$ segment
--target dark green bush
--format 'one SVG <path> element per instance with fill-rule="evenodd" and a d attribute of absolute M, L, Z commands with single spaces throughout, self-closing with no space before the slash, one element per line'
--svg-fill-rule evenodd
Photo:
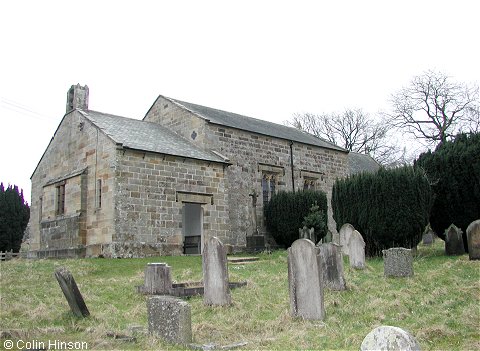
<path fill-rule="evenodd" d="M 0 252 L 4 252 L 12 250 L 14 252 L 18 252 L 21 246 L 23 236 L 29 220 L 30 214 L 30 209 L 27 202 L 24 200 L 23 191 L 19 190 L 17 186 L 13 186 L 9 185 L 6 190 L 2 182 L 0 184 Z"/>
<path fill-rule="evenodd" d="M 371 256 L 381 255 L 381 250 L 393 247 L 402 247 L 411 248 L 416 246 L 421 239 L 423 230 L 428 223 L 429 212 L 432 204 L 432 191 L 427 178 L 423 172 L 412 167 L 403 167 L 389 170 L 381 169 L 375 174 L 364 173 L 355 175 L 336 181 L 333 188 L 332 199 L 332 206 L 335 220 L 339 229 L 345 223 L 351 223 L 362 235 L 366 244 L 366 255 Z"/>
<path fill-rule="evenodd" d="M 289 247 L 293 242 L 299 238 L 299 228 L 302 228 L 306 216 L 310 215 L 310 210 L 314 205 L 318 205 L 318 211 L 323 219 L 323 226 L 317 223 L 318 226 L 314 232 L 318 241 L 325 236 L 327 232 L 327 199 L 325 193 L 319 191 L 303 190 L 305 191 L 289 192 L 281 191 L 274 195 L 270 201 L 265 205 L 264 209 L 266 225 L 268 231 L 274 238 L 277 244 Z M 323 227 L 323 231 L 318 230 Z"/>
<path fill-rule="evenodd" d="M 431 183 L 434 194 L 434 201 L 430 216 L 430 223 L 432 228 L 440 238 L 444 239 L 444 231 L 453 223 L 464 231 L 464 242 L 466 246 L 466 229 L 471 222 L 480 218 L 480 133 L 467 135 L 463 134 L 459 135 L 452 141 L 439 145 L 435 151 L 421 154 L 413 166 L 425 171 Z"/>

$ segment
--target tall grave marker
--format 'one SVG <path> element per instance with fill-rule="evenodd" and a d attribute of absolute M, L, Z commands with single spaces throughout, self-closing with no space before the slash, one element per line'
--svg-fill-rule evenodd
<path fill-rule="evenodd" d="M 323 292 L 322 280 L 317 259 L 317 254 L 315 246 L 309 239 L 300 239 L 295 241 L 288 250 L 288 272 L 290 303 L 290 312 L 293 317 L 299 317 L 310 320 L 323 320 L 325 316 Z"/>
<path fill-rule="evenodd" d="M 231 298 L 229 286 L 228 265 L 225 247 L 219 239 L 215 237 L 211 237 L 206 241 L 202 257 L 202 263 L 204 286 L 204 305 L 231 305 Z"/>

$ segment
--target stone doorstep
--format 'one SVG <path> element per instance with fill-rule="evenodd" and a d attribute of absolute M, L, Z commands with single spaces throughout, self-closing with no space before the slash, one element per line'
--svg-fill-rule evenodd
<path fill-rule="evenodd" d="M 239 264 L 252 263 L 259 260 L 259 258 L 257 257 L 228 257 L 227 260 L 229 264 Z"/>
<path fill-rule="evenodd" d="M 173 283 L 168 295 L 171 295 L 177 297 L 186 297 L 202 295 L 204 294 L 204 287 L 202 282 L 187 282 L 183 283 Z M 247 285 L 246 281 L 242 282 L 229 282 L 229 288 L 232 289 L 242 287 Z M 137 286 L 136 288 L 138 293 L 147 295 L 151 295 L 144 291 L 142 286 Z M 163 293 L 158 295 L 164 295 Z"/>

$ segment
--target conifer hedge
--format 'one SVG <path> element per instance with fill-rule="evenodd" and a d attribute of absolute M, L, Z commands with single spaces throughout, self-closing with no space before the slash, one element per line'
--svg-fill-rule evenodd
<path fill-rule="evenodd" d="M 286 248 L 299 238 L 299 229 L 303 227 L 304 218 L 310 214 L 311 207 L 317 204 L 324 225 L 319 225 L 315 231 L 317 241 L 324 237 L 327 233 L 327 201 L 326 194 L 320 191 L 306 190 L 301 191 L 291 192 L 281 191 L 274 195 L 271 199 L 264 207 L 264 212 L 267 231 L 274 237 L 276 242 Z"/>
<path fill-rule="evenodd" d="M 375 174 L 365 173 L 357 174 L 335 182 L 332 192 L 332 205 L 334 217 L 339 228 L 346 223 L 350 223 L 362 234 L 366 245 L 365 249 L 368 256 L 380 256 L 382 250 L 394 247 L 402 247 L 411 248 L 416 246 L 421 239 L 423 230 L 428 223 L 429 213 L 432 202 L 432 191 L 428 180 L 423 171 L 409 167 L 403 167 L 395 169 L 381 169 Z"/>
<path fill-rule="evenodd" d="M 466 246 L 466 229 L 471 222 L 480 218 L 480 133 L 474 134 L 460 134 L 453 140 L 439 145 L 435 151 L 421 154 L 415 162 L 414 167 L 425 171 L 431 183 L 434 194 L 434 200 L 430 216 L 431 227 L 440 238 L 444 239 L 444 231 L 453 223 L 464 231 L 464 242 Z"/>

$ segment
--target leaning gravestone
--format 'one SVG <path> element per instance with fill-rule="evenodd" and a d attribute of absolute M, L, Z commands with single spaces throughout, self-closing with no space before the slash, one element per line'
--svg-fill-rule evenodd
<path fill-rule="evenodd" d="M 445 232 L 445 251 L 447 255 L 461 255 L 465 254 L 465 250 L 463 240 L 462 234 L 462 230 L 457 227 L 452 223 L 449 228 Z"/>
<path fill-rule="evenodd" d="M 414 275 L 413 266 L 413 258 L 411 249 L 401 248 L 390 248 L 390 249 L 382 251 L 383 255 L 384 263 L 384 273 L 385 277 L 410 277 Z"/>
<path fill-rule="evenodd" d="M 55 272 L 55 276 L 72 311 L 77 317 L 86 317 L 90 315 L 89 311 L 74 279 L 70 272 L 64 267 L 59 267 Z"/>
<path fill-rule="evenodd" d="M 324 285 L 332 290 L 343 291 L 341 290 L 346 290 L 346 285 L 344 277 L 343 261 L 341 249 L 341 246 L 333 243 L 325 243 L 317 247 L 317 251 L 319 266 L 320 264 L 319 270 L 322 275 L 322 280 Z"/>
<path fill-rule="evenodd" d="M 361 351 L 375 351 L 379 350 L 398 351 L 420 351 L 421 349 L 414 337 L 409 333 L 401 328 L 390 326 L 381 326 L 372 330 L 364 339 L 360 348 Z"/>
<path fill-rule="evenodd" d="M 224 246 L 220 240 L 215 237 L 211 237 L 206 241 L 203 252 L 202 259 L 202 263 L 204 286 L 204 305 L 231 305 L 231 298 L 229 286 L 229 282 L 227 260 L 226 252 Z"/>
<path fill-rule="evenodd" d="M 466 231 L 467 237 L 469 255 L 469 259 L 472 260 L 479 260 L 480 258 L 480 219 L 474 221 L 468 226 Z"/>
<path fill-rule="evenodd" d="M 342 250 L 343 254 L 348 255 L 349 255 L 349 243 L 351 234 L 355 231 L 355 229 L 351 224 L 347 223 L 345 223 L 340 229 L 339 233 L 340 239 L 340 245 L 342 246 Z"/>
<path fill-rule="evenodd" d="M 322 281 L 318 263 L 315 245 L 310 240 L 304 239 L 297 239 L 288 250 L 288 274 L 290 302 L 290 312 L 293 317 L 299 317 L 310 320 L 323 320 L 325 316 Z"/>
<path fill-rule="evenodd" d="M 177 344 L 187 344 L 192 342 L 191 309 L 189 304 L 185 301 L 174 297 L 157 295 L 149 297 L 147 301 L 148 330 L 150 334 L 164 339 L 169 342 Z"/>
<path fill-rule="evenodd" d="M 361 234 L 356 230 L 351 233 L 350 237 L 348 247 L 349 245 L 349 256 L 350 266 L 356 269 L 365 269 L 365 243 L 363 238 Z"/>

